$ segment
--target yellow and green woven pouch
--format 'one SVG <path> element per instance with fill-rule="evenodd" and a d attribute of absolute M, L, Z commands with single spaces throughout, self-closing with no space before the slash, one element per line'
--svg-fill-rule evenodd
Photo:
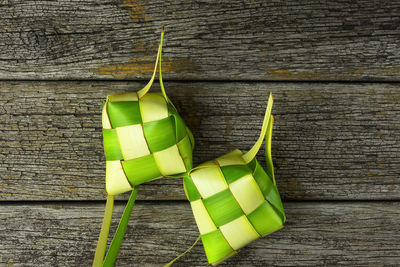
<path fill-rule="evenodd" d="M 157 59 L 160 63 L 160 82 L 162 93 L 147 93 L 154 80 L 157 64 L 153 76 L 148 85 L 138 92 L 131 92 L 119 94 L 109 95 L 103 105 L 102 119 L 104 148 L 106 160 L 106 190 L 109 195 L 115 195 L 132 190 L 132 187 L 165 176 L 175 176 L 186 172 L 192 168 L 192 152 L 194 145 L 193 136 L 181 117 L 167 96 L 163 85 L 161 73 L 161 41 Z"/>
<path fill-rule="evenodd" d="M 93 264 L 93 266 L 113 266 L 115 260 L 122 241 L 140 184 L 166 176 L 175 177 L 181 177 L 192 168 L 192 153 L 194 146 L 193 136 L 172 103 L 166 95 L 162 79 L 161 62 L 161 55 L 163 35 L 164 31 L 162 31 L 155 67 L 151 80 L 144 88 L 137 92 L 131 92 L 109 95 L 103 105 L 102 117 L 104 150 L 106 161 L 106 182 L 107 200 L 105 213 Z M 106 256 L 103 261 L 105 252 L 113 208 L 114 196 L 128 191 L 132 191 L 118 227 Z M 159 66 L 159 80 L 162 93 L 148 93 L 154 81 L 158 64 Z"/>
<path fill-rule="evenodd" d="M 192 169 L 184 178 L 184 186 L 186 195 L 190 203 L 201 237 L 207 258 L 210 264 L 215 265 L 223 261 L 254 240 L 267 235 L 281 228 L 286 219 L 279 193 L 275 181 L 271 153 L 271 142 L 273 119 L 271 112 L 273 99 L 270 95 L 260 137 L 257 142 L 250 151 L 246 153 L 236 150 L 212 161 L 206 162 Z M 267 167 L 266 172 L 255 158 L 265 136 L 266 160 Z"/>
<path fill-rule="evenodd" d="M 189 130 L 176 110 L 161 94 L 149 93 L 139 98 L 136 93 L 124 93 L 126 94 L 112 95 L 108 96 L 103 108 L 103 137 L 106 162 L 106 190 L 109 195 L 115 195 L 132 190 L 132 187 L 165 176 L 177 175 L 189 171 L 192 166 L 192 159 L 193 139 Z"/>

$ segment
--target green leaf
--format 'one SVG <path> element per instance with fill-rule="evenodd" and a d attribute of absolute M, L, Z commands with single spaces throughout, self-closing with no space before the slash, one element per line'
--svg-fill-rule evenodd
<path fill-rule="evenodd" d="M 209 263 L 214 263 L 219 261 L 235 253 L 235 252 L 228 243 L 219 229 L 215 230 L 215 231 L 205 234 L 201 236 L 203 245 L 206 252 L 207 260 L 208 258 Z"/>
<path fill-rule="evenodd" d="M 103 261 L 107 244 L 107 243 L 109 232 L 112 217 L 114 202 L 114 196 L 108 194 L 107 198 L 104 216 L 99 237 L 95 254 L 93 263 L 92 267 L 100 267 Z"/>
<path fill-rule="evenodd" d="M 118 136 L 115 129 L 104 129 L 102 130 L 103 134 L 103 139 L 104 147 L 105 157 L 107 161 L 122 160 L 123 160 L 123 158 L 120 147 Z"/>
<path fill-rule="evenodd" d="M 218 227 L 225 224 L 230 222 L 243 215 L 244 214 L 242 210 L 237 202 L 235 198 L 229 189 L 220 192 L 214 195 L 203 200 L 204 205 L 215 224 Z"/>
<path fill-rule="evenodd" d="M 175 139 L 175 135 L 174 122 L 172 116 L 165 118 L 165 119 L 154 121 L 143 124 L 144 133 L 149 147 L 151 152 L 156 152 L 161 151 L 175 144 L 176 144 Z"/>
<path fill-rule="evenodd" d="M 137 185 L 132 191 L 131 195 L 125 208 L 119 224 L 112 241 L 109 249 L 103 263 L 102 267 L 110 267 L 114 266 L 115 261 L 119 251 L 120 246 L 124 237 L 129 220 L 134 204 L 137 195 L 138 189 Z"/>
<path fill-rule="evenodd" d="M 158 168 L 153 154 L 151 154 L 146 156 L 126 161 L 122 161 L 122 165 L 125 173 L 130 183 L 134 186 L 139 185 L 143 183 L 157 178 L 162 177 L 162 175 Z"/>
<path fill-rule="evenodd" d="M 107 110 L 111 124 L 113 128 L 132 125 L 141 124 L 142 120 L 138 101 L 126 101 L 122 102 L 107 102 Z"/>
<path fill-rule="evenodd" d="M 243 155 L 243 158 L 247 164 L 248 163 L 255 157 L 259 150 L 264 139 L 267 129 L 269 120 L 271 113 L 273 102 L 272 92 L 270 94 L 266 110 L 262 127 L 261 133 L 257 141 L 251 149 L 250 151 Z"/>

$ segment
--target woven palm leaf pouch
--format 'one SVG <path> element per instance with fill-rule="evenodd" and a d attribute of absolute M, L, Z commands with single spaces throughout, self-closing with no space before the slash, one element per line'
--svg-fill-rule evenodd
<path fill-rule="evenodd" d="M 184 187 L 186 195 L 190 203 L 209 264 L 215 265 L 235 254 L 243 247 L 256 240 L 282 228 L 286 219 L 283 207 L 275 181 L 274 173 L 271 155 L 271 142 L 273 119 L 271 112 L 273 100 L 270 94 L 260 137 L 251 150 L 247 152 L 235 150 L 214 160 L 206 162 L 192 169 L 184 178 Z M 265 137 L 266 163 L 267 167 L 265 171 L 255 157 Z"/>
<path fill-rule="evenodd" d="M 132 187 L 165 176 L 175 176 L 186 172 L 192 168 L 192 152 L 194 144 L 193 137 L 189 129 L 167 96 L 163 85 L 161 73 L 161 42 L 156 62 L 160 61 L 160 82 L 162 93 L 147 93 L 153 83 L 157 64 L 151 80 L 144 88 L 137 92 L 131 92 L 119 94 L 109 95 L 103 105 L 102 119 L 104 148 L 106 161 L 106 190 L 109 195 L 115 195 L 132 190 Z"/>
<path fill-rule="evenodd" d="M 161 67 L 161 55 L 163 35 L 163 30 L 153 74 L 147 85 L 138 92 L 129 92 L 109 95 L 104 103 L 102 112 L 103 140 L 106 163 L 106 182 L 107 200 L 105 213 L 94 260 L 93 266 L 113 266 L 115 260 L 126 229 L 132 208 L 137 195 L 139 185 L 143 183 L 163 177 L 181 177 L 192 168 L 192 153 L 194 146 L 194 140 L 192 134 L 166 94 L 162 80 Z M 108 234 L 112 215 L 114 196 L 128 191 L 132 191 L 111 245 L 104 260 Z M 162 93 L 148 93 L 154 81 L 157 69 L 159 65 L 159 79 Z"/>

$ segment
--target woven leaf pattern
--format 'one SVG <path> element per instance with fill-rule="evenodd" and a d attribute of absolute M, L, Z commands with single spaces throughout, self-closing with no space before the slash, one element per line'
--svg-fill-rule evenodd
<path fill-rule="evenodd" d="M 242 157 L 243 153 L 238 149 L 213 161 L 207 162 L 193 169 L 184 179 L 185 193 L 191 204 L 194 216 L 200 232 L 203 244 L 209 263 L 216 264 L 235 254 L 240 248 L 261 237 L 269 234 L 281 228 L 285 220 L 283 208 L 278 190 L 272 179 L 264 170 L 255 158 L 247 165 Z"/>
<path fill-rule="evenodd" d="M 192 168 L 192 154 L 194 146 L 193 135 L 180 116 L 166 94 L 162 79 L 161 62 L 161 53 L 164 30 L 163 29 L 153 74 L 148 84 L 137 92 L 129 92 L 109 95 L 103 104 L 102 117 L 104 150 L 106 161 L 106 190 L 108 194 L 106 209 L 93 266 L 113 266 L 123 238 L 138 190 L 138 185 L 164 176 L 183 177 L 185 193 L 190 203 L 200 234 L 209 264 L 215 265 L 235 254 L 243 247 L 252 242 L 281 228 L 286 219 L 279 193 L 275 181 L 271 151 L 271 140 L 273 120 L 271 113 L 273 99 L 270 93 L 260 136 L 252 148 L 246 153 L 237 150 L 213 160 Z M 113 207 L 114 196 L 132 190 L 131 195 L 105 259 L 104 257 Z M 265 139 L 267 171 L 264 170 L 255 157 Z M 159 80 L 162 93 L 148 93 L 155 78 L 157 67 L 159 65 Z M 169 266 L 191 249 L 189 249 L 165 266 Z"/>
<path fill-rule="evenodd" d="M 109 95 L 103 106 L 103 139 L 106 161 L 106 190 L 109 195 L 115 195 L 132 190 L 133 186 L 165 176 L 177 175 L 189 171 L 192 167 L 192 154 L 193 146 L 190 136 L 189 130 L 176 110 L 160 93 L 148 93 L 141 98 L 132 93 Z"/>

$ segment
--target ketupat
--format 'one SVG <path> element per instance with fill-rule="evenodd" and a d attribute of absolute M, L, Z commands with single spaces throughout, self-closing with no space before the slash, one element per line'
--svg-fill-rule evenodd
<path fill-rule="evenodd" d="M 225 260 L 236 253 L 240 249 L 251 242 L 282 228 L 286 219 L 279 193 L 275 181 L 271 155 L 271 142 L 273 119 L 271 112 L 273 99 L 270 95 L 260 137 L 251 150 L 246 153 L 236 150 L 212 161 L 206 162 L 192 169 L 184 179 L 185 194 L 190 202 L 192 209 L 201 237 L 209 264 L 215 265 Z M 267 171 L 264 170 L 255 157 L 265 137 Z"/>
<path fill-rule="evenodd" d="M 117 195 L 132 190 L 132 187 L 159 178 L 184 173 L 192 168 L 192 143 L 189 132 L 182 119 L 174 107 L 166 101 L 162 94 L 149 93 L 140 98 L 133 94 L 115 95 L 108 96 L 108 101 L 104 103 L 103 120 L 107 122 L 103 124 L 103 134 L 106 163 L 106 190 L 109 195 Z M 115 97 L 119 101 L 113 101 Z"/>
<path fill-rule="evenodd" d="M 194 142 L 192 134 L 165 93 L 161 73 L 161 52 L 163 33 L 162 34 L 157 58 L 160 68 L 160 82 L 162 93 L 147 93 L 153 83 L 157 67 L 157 63 L 152 77 L 149 83 L 140 91 L 109 95 L 103 105 L 102 117 L 104 146 L 106 161 L 106 190 L 109 195 L 115 195 L 130 191 L 132 187 L 165 176 L 173 176 L 185 173 L 192 168 L 192 153 Z"/>
<path fill-rule="evenodd" d="M 164 176 L 183 177 L 185 193 L 190 202 L 199 231 L 201 237 L 209 263 L 215 265 L 235 254 L 244 246 L 260 237 L 267 235 L 281 228 L 286 219 L 283 207 L 275 181 L 271 153 L 271 142 L 273 119 L 271 112 L 273 99 L 270 95 L 259 139 L 250 151 L 245 153 L 236 150 L 192 169 L 192 153 L 195 140 L 166 94 L 162 80 L 161 67 L 161 51 L 163 36 L 163 31 L 152 78 L 141 91 L 109 95 L 103 105 L 103 136 L 106 161 L 106 190 L 108 194 L 105 213 L 94 260 L 93 266 L 113 266 L 121 244 L 138 191 L 138 185 Z M 113 208 L 114 195 L 133 190 L 106 256 L 104 257 Z M 265 136 L 267 167 L 265 171 L 255 158 Z M 157 68 L 159 63 L 159 77 L 162 94 L 147 93 L 152 86 Z M 189 249 L 165 266 L 169 266 L 192 248 Z"/>
<path fill-rule="evenodd" d="M 131 92 L 109 95 L 103 105 L 102 118 L 104 147 L 106 162 L 106 190 L 108 195 L 105 212 L 94 259 L 93 266 L 112 266 L 118 253 L 138 190 L 138 185 L 156 179 L 166 176 L 176 177 L 188 172 L 192 167 L 192 153 L 194 146 L 193 136 L 165 92 L 164 85 L 162 80 L 161 57 L 164 30 L 163 28 L 153 75 L 148 84 L 138 92 Z M 126 207 L 110 247 L 103 262 L 112 215 L 114 196 L 132 190 L 131 196 Z M 159 80 L 162 93 L 148 93 L 154 81 L 156 72 L 159 65 Z"/>

